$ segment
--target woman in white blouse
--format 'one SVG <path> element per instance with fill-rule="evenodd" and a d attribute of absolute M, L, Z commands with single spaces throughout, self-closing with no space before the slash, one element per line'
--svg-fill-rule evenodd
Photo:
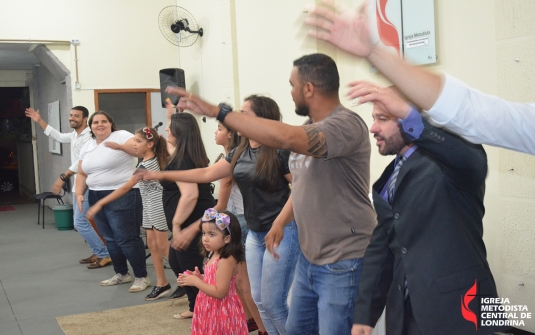
<path fill-rule="evenodd" d="M 82 149 L 80 155 L 76 192 L 78 205 L 83 201 L 85 189 L 89 188 L 88 199 L 91 206 L 121 186 L 130 179 L 134 172 L 137 160 L 134 156 L 133 145 L 133 133 L 121 130 L 117 130 L 112 117 L 104 111 L 98 111 L 89 118 L 89 124 L 93 139 L 87 142 Z M 102 211 L 95 215 L 94 219 L 100 233 L 105 239 L 116 274 L 109 279 L 100 282 L 100 286 L 109 286 L 131 282 L 132 278 L 128 272 L 127 259 L 133 269 L 135 280 L 129 291 L 136 292 L 145 290 L 150 283 L 146 268 L 145 247 L 140 235 L 140 228 L 142 217 L 142 206 L 140 193 L 138 188 L 134 187 L 127 194 L 103 207 Z M 106 143 L 117 143 L 121 150 L 115 150 L 118 146 Z"/>

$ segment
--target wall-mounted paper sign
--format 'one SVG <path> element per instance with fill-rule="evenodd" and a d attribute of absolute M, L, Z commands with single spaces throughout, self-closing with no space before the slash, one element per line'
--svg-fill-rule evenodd
<path fill-rule="evenodd" d="M 55 129 L 59 131 L 60 129 L 60 117 L 59 100 L 48 104 L 48 124 Z M 56 154 L 62 154 L 61 147 L 61 143 L 58 142 L 49 137 L 49 152 Z"/>
<path fill-rule="evenodd" d="M 434 0 L 369 0 L 368 12 L 368 16 L 372 33 L 375 39 L 393 52 L 415 64 L 427 64 L 436 63 L 436 53 L 434 11 Z"/>

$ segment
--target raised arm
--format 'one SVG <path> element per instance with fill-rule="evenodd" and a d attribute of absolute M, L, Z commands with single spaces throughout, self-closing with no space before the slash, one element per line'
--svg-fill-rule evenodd
<path fill-rule="evenodd" d="M 71 143 L 72 139 L 71 133 L 62 133 L 52 127 L 45 122 L 41 117 L 39 111 L 35 111 L 35 110 L 31 108 L 27 108 L 25 112 L 26 116 L 30 118 L 35 122 L 39 124 L 44 131 L 45 135 L 46 135 L 55 140 L 61 143 Z"/>
<path fill-rule="evenodd" d="M 25 111 L 25 115 L 30 118 L 35 122 L 39 124 L 44 131 L 47 128 L 48 124 L 41 118 L 39 110 L 37 110 L 37 111 L 31 108 L 27 108 Z"/>
<path fill-rule="evenodd" d="M 405 137 L 410 141 L 415 143 L 430 156 L 440 162 L 445 174 L 451 177 L 452 182 L 463 188 L 472 186 L 475 188 L 483 182 L 486 175 L 486 155 L 481 146 L 470 143 L 442 129 L 434 127 L 422 118 L 419 113 L 415 110 L 391 88 L 382 88 L 361 80 L 355 87 L 360 91 L 367 92 L 365 96 L 366 100 L 382 105 L 384 110 L 400 120 Z"/>
<path fill-rule="evenodd" d="M 132 137 L 122 144 L 121 144 L 114 142 L 105 142 L 105 146 L 116 150 L 120 150 L 132 156 L 137 157 L 143 157 L 136 153 L 133 148 L 134 138 L 135 137 Z"/>
<path fill-rule="evenodd" d="M 314 124 L 299 126 L 292 126 L 281 122 L 252 116 L 241 113 L 230 112 L 223 121 L 225 125 L 239 132 L 245 137 L 253 140 L 270 147 L 280 149 L 285 149 L 297 153 L 318 158 L 327 158 L 327 145 L 325 139 L 321 130 Z M 168 87 L 166 92 L 177 95 L 181 97 L 178 107 L 190 110 L 198 114 L 210 117 L 215 117 L 218 115 L 220 108 L 203 100 L 181 88 L 174 88 Z"/>
<path fill-rule="evenodd" d="M 480 186 L 484 184 L 487 173 L 487 157 L 482 145 L 470 143 L 460 137 L 440 128 L 437 128 L 431 125 L 425 120 L 423 120 L 424 128 L 422 134 L 417 138 L 411 140 L 415 143 L 430 156 L 439 161 L 445 175 L 449 177 L 452 183 L 458 187 L 465 190 L 478 190 Z"/>
<path fill-rule="evenodd" d="M 205 168 L 200 168 L 187 170 L 154 172 L 155 171 L 139 171 L 139 173 L 143 175 L 143 180 L 165 180 L 192 183 L 208 183 L 227 177 L 231 177 L 230 163 L 223 159 L 212 165 Z"/>
<path fill-rule="evenodd" d="M 309 12 L 314 15 L 306 19 L 306 23 L 320 29 L 310 30 L 309 35 L 328 42 L 347 52 L 362 58 L 366 58 L 386 77 L 393 83 L 415 104 L 423 109 L 430 109 L 436 101 L 441 91 L 442 85 L 442 77 L 421 67 L 417 67 L 403 60 L 396 55 L 389 52 L 372 39 L 366 14 L 368 9 L 365 4 L 355 11 L 341 4 L 333 6 L 331 1 L 324 1 L 324 6 L 311 6 Z M 354 98 L 359 96 L 350 90 L 349 95 Z"/>

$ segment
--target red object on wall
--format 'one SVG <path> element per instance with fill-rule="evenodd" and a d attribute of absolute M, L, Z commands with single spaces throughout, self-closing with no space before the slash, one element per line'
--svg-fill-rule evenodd
<path fill-rule="evenodd" d="M 389 0 L 377 0 L 376 8 L 376 12 L 377 26 L 379 36 L 382 42 L 387 46 L 391 46 L 395 48 L 400 57 L 400 51 L 399 34 L 395 26 L 389 20 L 386 15 L 386 6 Z"/>

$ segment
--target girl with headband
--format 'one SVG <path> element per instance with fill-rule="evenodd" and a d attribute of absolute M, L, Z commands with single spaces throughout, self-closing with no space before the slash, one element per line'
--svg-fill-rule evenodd
<path fill-rule="evenodd" d="M 202 275 L 197 267 L 193 272 L 187 271 L 179 275 L 177 282 L 182 286 L 195 286 L 200 290 L 197 299 L 193 315 L 191 335 L 210 335 L 229 334 L 248 335 L 247 323 L 241 302 L 236 292 L 236 277 L 238 273 L 238 263 L 244 260 L 244 253 L 241 238 L 241 229 L 240 224 L 235 216 L 229 212 L 220 213 L 212 208 L 208 208 L 201 220 L 202 237 L 200 243 L 203 256 L 209 257 L 204 267 L 204 275 Z"/>

